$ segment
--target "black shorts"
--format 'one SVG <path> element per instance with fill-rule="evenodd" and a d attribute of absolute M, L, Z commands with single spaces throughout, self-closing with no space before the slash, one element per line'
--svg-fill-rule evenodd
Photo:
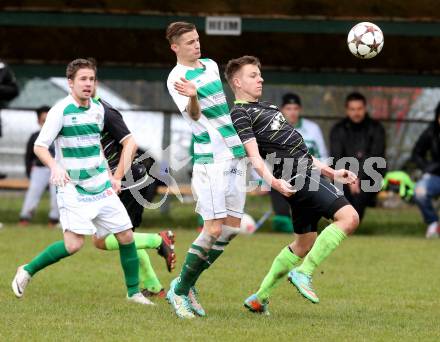
<path fill-rule="evenodd" d="M 273 188 L 270 190 L 270 194 L 272 205 L 273 210 L 275 214 L 276 215 L 287 216 L 291 216 L 291 211 L 289 203 L 287 202 L 285 197 L 280 193 L 274 189 Z"/>
<path fill-rule="evenodd" d="M 349 204 L 348 200 L 344 197 L 343 193 L 339 190 L 323 176 L 317 176 L 313 177 L 307 176 L 299 176 L 306 178 L 302 180 L 304 184 L 294 195 L 286 198 L 290 205 L 294 230 L 295 234 L 303 234 L 317 231 L 317 225 L 319 220 L 323 217 L 329 219 L 333 219 L 335 213 L 341 208 Z"/>
<path fill-rule="evenodd" d="M 133 232 L 136 227 L 140 226 L 144 209 L 143 203 L 139 203 L 137 199 L 133 195 L 130 190 L 123 190 L 119 195 L 121 201 L 125 207 L 130 218 L 133 226 Z M 139 190 L 138 190 L 143 199 L 151 203 L 155 195 L 158 184 L 157 180 Z M 147 173 L 146 167 L 142 164 L 133 164 L 131 168 L 132 173 L 133 181 L 136 182 L 144 178 Z"/>

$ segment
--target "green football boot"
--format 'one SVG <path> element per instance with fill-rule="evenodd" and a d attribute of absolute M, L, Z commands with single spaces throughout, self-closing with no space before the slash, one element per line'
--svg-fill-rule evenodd
<path fill-rule="evenodd" d="M 247 298 L 244 302 L 244 305 L 249 311 L 265 315 L 270 315 L 268 308 L 269 301 L 263 301 L 259 300 L 256 294 L 252 294 L 251 296 Z"/>
<path fill-rule="evenodd" d="M 312 280 L 311 276 L 301 273 L 295 269 L 288 273 L 288 279 L 297 289 L 301 295 L 313 303 L 319 303 L 319 299 L 317 295 L 314 291 L 312 285 Z"/>
<path fill-rule="evenodd" d="M 173 308 L 176 314 L 180 318 L 188 319 L 192 319 L 196 317 L 191 309 L 191 307 L 188 296 L 182 295 L 178 295 L 174 292 L 177 281 L 177 278 L 171 282 L 169 291 L 168 292 L 166 298 Z"/>

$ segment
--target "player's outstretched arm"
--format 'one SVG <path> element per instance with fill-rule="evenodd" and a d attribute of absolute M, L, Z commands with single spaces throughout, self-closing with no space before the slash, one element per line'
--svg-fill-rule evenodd
<path fill-rule="evenodd" d="M 357 181 L 357 177 L 353 172 L 344 169 L 336 170 L 330 167 L 312 156 L 313 161 L 313 165 L 317 167 L 321 172 L 321 174 L 337 182 L 344 184 L 351 184 L 356 182 Z"/>
<path fill-rule="evenodd" d="M 197 94 L 197 90 L 194 84 L 182 77 L 180 82 L 175 82 L 174 85 L 175 90 L 181 95 L 185 96 L 189 98 L 188 104 L 186 108 L 189 115 L 193 120 L 198 120 L 201 115 L 201 110 L 200 105 L 198 101 Z"/>
<path fill-rule="evenodd" d="M 266 183 L 279 192 L 283 195 L 288 197 L 294 194 L 295 191 L 293 190 L 291 185 L 286 181 L 282 179 L 278 179 L 273 176 L 271 172 L 267 167 L 259 153 L 258 146 L 255 139 L 247 141 L 244 145 L 248 158 L 250 158 L 252 164 L 259 176 L 263 178 Z"/>
<path fill-rule="evenodd" d="M 35 145 L 34 150 L 35 155 L 39 158 L 42 163 L 49 167 L 51 171 L 51 175 L 50 177 L 51 183 L 57 186 L 63 186 L 70 181 L 70 178 L 66 171 L 57 164 L 55 160 L 51 155 L 47 147 Z"/>

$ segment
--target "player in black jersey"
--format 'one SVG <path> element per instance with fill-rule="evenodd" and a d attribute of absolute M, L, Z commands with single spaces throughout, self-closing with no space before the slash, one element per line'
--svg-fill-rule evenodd
<path fill-rule="evenodd" d="M 275 286 L 288 274 L 288 279 L 304 297 L 314 303 L 318 303 L 319 299 L 312 287 L 312 275 L 315 270 L 347 236 L 355 231 L 359 223 L 358 213 L 348 202 L 343 195 L 326 177 L 343 184 L 355 182 L 356 177 L 352 172 L 345 170 L 334 170 L 310 155 L 302 137 L 286 120 L 277 107 L 271 103 L 258 101 L 262 94 L 263 82 L 260 70 L 261 66 L 259 60 L 251 55 L 228 61 L 225 73 L 226 78 L 234 93 L 236 101 L 231 113 L 234 126 L 243 143 L 254 168 L 266 182 L 285 196 L 291 207 L 295 236 L 294 241 L 280 252 L 273 262 L 271 269 L 264 279 L 257 293 L 250 296 L 244 303 L 249 310 L 268 314 L 268 299 Z M 332 219 L 333 223 L 328 226 L 317 237 L 316 224 L 321 217 Z M 263 158 L 272 165 L 267 167 Z"/>
<path fill-rule="evenodd" d="M 141 224 L 144 206 L 136 200 L 131 191 L 120 189 L 125 180 L 125 176 L 130 169 L 131 174 L 130 181 L 141 181 L 148 175 L 149 159 L 142 160 L 141 154 L 133 137 L 126 125 L 120 112 L 103 100 L 99 99 L 104 108 L 104 126 L 101 136 L 101 143 L 111 174 L 112 188 L 117 192 L 129 215 L 133 225 L 133 230 Z M 156 296 L 165 297 L 165 292 L 152 266 L 146 249 L 157 249 L 158 253 L 165 259 L 167 268 L 170 273 L 175 266 L 174 235 L 171 230 L 166 230 L 157 234 L 147 233 L 133 233 L 139 260 L 139 280 L 142 294 L 146 297 Z M 98 249 L 113 250 L 119 249 L 119 245 L 114 235 L 110 235 L 103 239 L 94 238 L 94 244 Z M 154 194 L 153 183 L 138 190 L 145 200 L 151 201 Z"/>

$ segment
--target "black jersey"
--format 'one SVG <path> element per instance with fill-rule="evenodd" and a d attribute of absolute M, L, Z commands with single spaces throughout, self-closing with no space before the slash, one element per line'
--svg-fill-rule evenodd
<path fill-rule="evenodd" d="M 35 154 L 34 151 L 34 144 L 38 137 L 41 131 L 37 131 L 31 135 L 27 143 L 25 155 L 25 169 L 27 177 L 30 177 L 30 174 L 32 166 L 38 166 L 40 167 L 45 166 Z M 55 150 L 54 143 L 52 143 L 48 149 L 52 157 L 55 157 Z"/>
<path fill-rule="evenodd" d="M 114 172 L 118 165 L 121 155 L 122 148 L 121 141 L 131 134 L 124 121 L 120 112 L 104 101 L 100 99 L 105 111 L 104 116 L 104 127 L 101 133 L 101 144 L 103 148 L 105 158 L 107 159 L 110 170 Z"/>
<path fill-rule="evenodd" d="M 275 158 L 282 158 L 279 164 L 275 163 L 273 171 L 275 177 L 280 178 L 283 174 L 283 178 L 290 177 L 298 173 L 302 173 L 310 169 L 312 165 L 312 158 L 302 137 L 285 119 L 278 107 L 267 102 L 236 102 L 231 112 L 231 116 L 235 128 L 243 144 L 255 138 L 259 148 L 260 155 L 265 158 L 270 154 L 275 153 Z M 283 166 L 287 169 L 292 169 L 287 173 L 283 173 Z"/>

